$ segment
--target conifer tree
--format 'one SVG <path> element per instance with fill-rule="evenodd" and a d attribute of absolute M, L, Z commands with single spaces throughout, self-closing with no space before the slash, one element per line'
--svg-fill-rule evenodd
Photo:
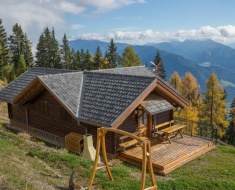
<path fill-rule="evenodd" d="M 113 38 L 111 38 L 110 43 L 108 47 L 108 52 L 107 57 L 109 61 L 110 68 L 114 68 L 117 67 L 118 56 L 117 49 L 117 48 L 114 42 Z"/>
<path fill-rule="evenodd" d="M 124 50 L 124 53 L 123 51 L 122 56 L 120 60 L 119 61 L 120 63 L 119 64 L 123 67 L 138 66 L 142 65 L 142 63 L 140 58 L 135 52 L 131 46 L 127 46 Z"/>
<path fill-rule="evenodd" d="M 39 38 L 39 41 L 36 48 L 37 50 L 35 56 L 36 57 L 36 61 L 35 62 L 37 67 L 48 67 L 48 54 L 47 50 L 48 46 L 46 42 L 46 38 L 45 38 L 44 34 L 41 34 Z M 44 31 L 45 33 L 45 30 Z"/>
<path fill-rule="evenodd" d="M 84 63 L 83 63 L 85 67 L 84 66 L 84 70 L 92 70 L 93 68 L 93 63 L 92 56 L 88 49 L 87 50 L 84 56 Z"/>
<path fill-rule="evenodd" d="M 163 61 L 161 57 L 160 52 L 158 49 L 157 52 L 153 62 L 156 64 L 154 65 L 158 65 L 158 72 L 157 70 L 158 76 L 159 76 L 163 79 L 166 80 L 167 75 L 164 64 L 163 65 Z"/>
<path fill-rule="evenodd" d="M 182 92 L 182 81 L 178 73 L 178 72 L 175 71 L 171 76 L 169 80 L 169 84 L 174 87 L 174 88 L 180 92 Z"/>
<path fill-rule="evenodd" d="M 61 55 L 61 61 L 62 67 L 66 69 L 71 68 L 71 60 L 72 62 L 71 58 L 72 60 L 71 51 L 69 46 L 69 42 L 68 42 L 66 34 L 65 33 L 62 40 L 61 51 L 60 49 Z"/>
<path fill-rule="evenodd" d="M 224 135 L 225 131 L 228 126 L 228 122 L 226 119 L 227 110 L 226 109 L 226 101 L 224 98 L 225 94 L 223 88 L 218 79 L 215 73 L 212 73 L 212 74 L 209 78 L 206 83 L 207 90 L 204 94 L 203 102 L 200 115 L 201 115 L 201 120 L 210 123 L 211 127 L 213 125 L 217 127 L 218 129 L 218 134 L 220 138 Z"/>
<path fill-rule="evenodd" d="M 29 67 L 33 65 L 33 56 L 31 48 L 32 48 L 31 42 L 28 39 L 26 34 L 24 34 L 22 29 L 21 26 L 16 23 L 13 27 L 12 30 L 12 35 L 10 35 L 9 39 L 11 54 L 12 55 L 11 60 L 11 64 L 13 64 L 15 69 L 17 68 L 18 61 L 20 57 L 20 55 L 23 55 L 25 59 L 26 65 Z"/>
<path fill-rule="evenodd" d="M 7 33 L 6 32 L 4 28 L 2 23 L 2 19 L 0 19 L 0 76 L 2 80 L 5 76 L 6 78 L 6 73 L 3 71 L 5 71 L 4 67 L 8 65 L 10 62 L 10 51 L 8 45 Z"/>
<path fill-rule="evenodd" d="M 111 68 L 111 64 L 109 63 L 109 59 L 106 57 L 105 57 L 102 62 L 99 69 L 107 69 Z"/>
<path fill-rule="evenodd" d="M 39 41 L 37 45 L 36 58 L 36 66 L 40 67 L 57 68 L 62 68 L 62 65 L 60 59 L 60 53 L 59 44 L 55 37 L 55 32 L 53 28 L 51 33 L 48 27 L 46 28 L 45 28 L 39 39 Z"/>
<path fill-rule="evenodd" d="M 189 101 L 191 106 L 198 108 L 201 103 L 200 88 L 200 87 L 197 82 L 196 78 L 189 72 L 188 71 L 182 79 L 182 95 Z"/>
<path fill-rule="evenodd" d="M 50 59 L 50 64 L 52 68 L 63 68 L 62 63 L 61 65 L 60 55 L 60 51 L 59 44 L 56 38 L 55 37 L 55 33 L 54 28 L 52 28 L 51 37 L 51 43 L 49 47 L 50 47 L 49 51 Z"/>
<path fill-rule="evenodd" d="M 103 61 L 102 53 L 99 46 L 98 46 L 95 53 L 93 57 L 93 63 L 94 61 L 93 68 L 91 69 L 95 70 L 99 69 Z"/>
<path fill-rule="evenodd" d="M 26 61 L 25 63 L 24 55 L 21 54 L 18 61 L 17 68 L 15 68 L 16 71 L 15 72 L 17 78 L 19 76 L 27 70 Z"/>
<path fill-rule="evenodd" d="M 235 97 L 234 97 L 230 107 L 229 116 L 229 125 L 226 131 L 225 138 L 226 141 L 230 144 L 235 145 Z"/>

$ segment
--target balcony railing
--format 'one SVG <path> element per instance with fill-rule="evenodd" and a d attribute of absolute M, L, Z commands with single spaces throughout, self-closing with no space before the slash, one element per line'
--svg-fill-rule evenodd
<path fill-rule="evenodd" d="M 185 134 L 191 135 L 192 136 L 196 136 L 209 139 L 215 141 L 218 139 L 217 131 L 218 131 L 217 127 L 206 122 L 198 121 L 187 120 L 182 118 L 179 118 L 175 117 L 174 119 L 175 123 L 178 123 L 186 125 L 182 132 Z"/>

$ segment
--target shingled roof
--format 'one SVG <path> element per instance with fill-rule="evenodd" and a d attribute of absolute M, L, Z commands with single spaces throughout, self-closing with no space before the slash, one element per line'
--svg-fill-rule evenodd
<path fill-rule="evenodd" d="M 82 85 L 83 77 L 83 72 L 77 72 L 75 73 L 69 73 L 59 74 L 49 75 L 39 76 L 38 78 L 42 81 L 49 91 L 50 91 L 69 109 L 71 113 L 77 117 L 78 116 L 78 112 L 80 101 L 80 97 Z"/>
<path fill-rule="evenodd" d="M 80 120 L 89 121 L 93 123 L 99 124 L 107 126 L 112 126 L 114 121 L 134 102 L 156 78 L 156 76 L 137 76 L 121 74 L 117 74 L 101 72 L 84 72 L 84 80 L 79 117 Z"/>
<path fill-rule="evenodd" d="M 110 127 L 117 126 L 141 103 L 148 94 L 156 88 L 157 82 L 157 76 L 143 66 L 139 66 L 137 67 L 130 67 L 81 72 L 68 70 L 36 68 L 32 68 L 15 80 L 2 90 L 0 92 L 0 100 L 7 101 L 5 102 L 24 104 L 30 97 L 39 92 L 35 86 L 46 88 L 74 117 L 81 121 L 94 124 L 93 125 Z M 166 86 L 170 93 L 179 94 L 167 83 L 163 83 L 162 81 L 161 86 Z M 18 97 L 25 97 L 23 100 Z M 27 94 L 27 90 L 32 92 Z M 28 97 L 23 95 L 28 94 Z"/>
<path fill-rule="evenodd" d="M 45 68 L 33 67 L 31 68 L 16 79 L 10 83 L 4 88 L 0 91 L 0 100 L 10 103 L 12 103 L 13 99 L 20 94 L 21 91 L 26 87 L 38 76 L 43 75 L 54 74 L 63 73 L 72 72 L 71 70 L 57 69 Z"/>

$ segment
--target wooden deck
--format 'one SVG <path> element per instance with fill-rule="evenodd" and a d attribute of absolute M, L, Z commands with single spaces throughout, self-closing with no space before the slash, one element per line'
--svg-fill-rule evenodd
<path fill-rule="evenodd" d="M 176 137 L 172 139 L 171 145 L 168 141 L 160 142 L 156 140 L 151 140 L 151 148 L 153 167 L 155 172 L 162 175 L 166 175 L 184 164 L 196 158 L 209 151 L 215 147 L 211 141 L 201 138 L 184 135 L 184 138 Z M 119 159 L 136 165 L 141 166 L 142 160 L 142 148 L 138 145 L 128 149 L 124 152 L 119 154 L 118 157 Z"/>

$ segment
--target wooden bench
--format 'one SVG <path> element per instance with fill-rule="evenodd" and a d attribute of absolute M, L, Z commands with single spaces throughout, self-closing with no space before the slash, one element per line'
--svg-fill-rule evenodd
<path fill-rule="evenodd" d="M 169 125 L 170 126 L 172 126 L 174 122 L 174 120 L 170 120 L 170 121 L 165 122 L 155 126 L 154 129 L 155 127 L 155 136 L 156 134 L 158 138 L 159 136 L 161 140 L 162 139 L 162 135 L 164 135 L 164 132 L 163 134 L 162 130 L 159 129 Z"/>
<path fill-rule="evenodd" d="M 134 139 L 124 142 L 123 141 L 128 138 L 130 137 L 127 136 L 122 136 L 118 139 L 122 142 L 119 144 L 119 148 L 124 151 L 125 151 L 126 148 L 136 145 L 138 142 L 138 141 Z M 137 136 L 137 133 L 136 134 Z"/>
<path fill-rule="evenodd" d="M 171 134 L 176 132 L 176 135 L 175 133 L 174 137 L 178 135 L 179 133 L 183 139 L 183 136 L 181 132 L 181 130 L 187 125 L 178 124 L 176 125 L 170 126 L 166 128 L 161 130 L 164 134 L 165 135 L 167 140 L 169 140 L 170 144 L 171 142 L 170 136 Z"/>
<path fill-rule="evenodd" d="M 118 139 L 122 142 L 119 144 L 119 148 L 124 151 L 125 151 L 126 148 L 133 146 L 138 144 L 138 141 L 134 139 L 124 142 L 125 139 L 130 138 L 127 136 L 122 136 Z M 146 129 L 147 129 L 145 125 L 141 125 L 138 127 L 138 131 L 137 131 L 133 133 L 131 134 L 133 134 L 140 137 L 144 137 L 146 134 Z"/>

